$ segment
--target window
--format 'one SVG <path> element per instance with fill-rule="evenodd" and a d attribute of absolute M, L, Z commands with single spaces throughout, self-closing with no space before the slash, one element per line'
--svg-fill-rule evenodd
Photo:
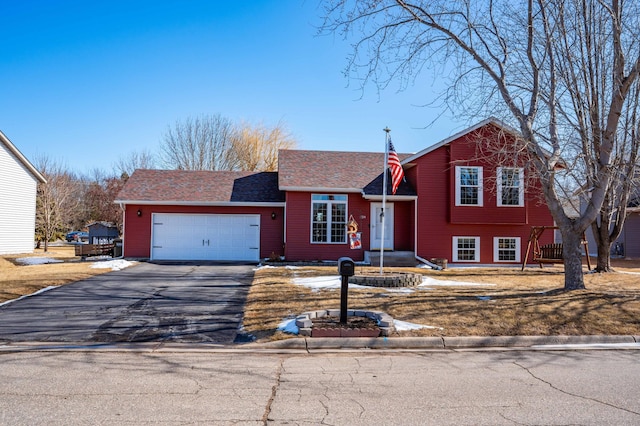
<path fill-rule="evenodd" d="M 480 237 L 453 237 L 453 261 L 462 262 L 480 262 Z"/>
<path fill-rule="evenodd" d="M 524 206 L 524 200 L 523 169 L 519 168 L 507 168 L 499 167 L 497 170 L 497 200 L 498 206 Z"/>
<path fill-rule="evenodd" d="M 494 262 L 513 262 L 520 263 L 520 237 L 494 237 Z"/>
<path fill-rule="evenodd" d="M 347 207 L 347 195 L 324 195 L 312 194 L 311 243 L 346 243 Z"/>
<path fill-rule="evenodd" d="M 457 206 L 483 206 L 482 185 L 482 167 L 457 166 L 455 170 L 456 178 L 456 191 L 455 195 L 456 199 L 455 204 Z"/>

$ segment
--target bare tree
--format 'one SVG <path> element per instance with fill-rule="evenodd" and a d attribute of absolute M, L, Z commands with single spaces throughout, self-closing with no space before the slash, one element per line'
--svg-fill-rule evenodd
<path fill-rule="evenodd" d="M 191 170 L 219 170 L 268 171 L 277 170 L 277 153 L 279 149 L 285 149 L 294 147 L 296 143 L 282 122 L 271 128 L 263 125 L 253 126 L 247 123 L 235 124 L 219 115 L 193 119 L 189 118 L 184 121 L 178 121 L 173 128 L 169 128 L 164 137 L 161 147 L 165 166 L 176 169 Z"/>
<path fill-rule="evenodd" d="M 228 170 L 228 152 L 233 128 L 232 121 L 218 114 L 213 116 L 205 116 L 194 118 L 188 118 L 182 121 L 176 121 L 175 125 L 167 129 L 161 144 L 161 154 L 163 163 L 166 167 L 184 170 Z"/>
<path fill-rule="evenodd" d="M 155 155 L 149 150 L 143 150 L 141 151 L 135 151 L 128 154 L 128 155 L 121 155 L 113 167 L 116 174 L 124 178 L 128 178 L 137 169 L 155 169 L 157 161 Z"/>
<path fill-rule="evenodd" d="M 627 209 L 632 196 L 637 195 L 637 191 L 640 186 L 640 165 L 639 161 L 640 137 L 640 121 L 638 104 L 640 97 L 640 87 L 636 84 L 634 93 L 628 100 L 636 105 L 628 109 L 625 116 L 621 118 L 621 129 L 616 140 L 611 173 L 611 182 L 601 209 L 591 227 L 597 246 L 597 261 L 596 272 L 607 272 L 612 271 L 611 264 L 611 249 L 613 244 L 621 234 L 627 215 Z M 590 185 L 580 194 L 584 197 L 584 193 L 589 191 Z M 587 182 L 592 175 L 587 174 Z"/>
<path fill-rule="evenodd" d="M 120 176 L 115 176 L 109 175 L 101 170 L 95 169 L 88 183 L 84 198 L 85 215 L 84 216 L 85 224 L 96 221 L 104 221 L 112 223 L 122 230 L 122 212 L 119 205 L 113 203 L 117 195 L 124 186 L 128 178 L 125 173 Z"/>
<path fill-rule="evenodd" d="M 603 203 L 591 225 L 597 245 L 598 256 L 596 271 L 603 272 L 611 271 L 610 258 L 611 246 L 620 234 L 627 215 L 626 210 L 630 195 L 637 186 L 638 151 L 640 143 L 637 130 L 640 124 L 638 120 L 640 87 L 638 80 L 638 60 L 640 53 L 637 45 L 639 10 L 636 3 L 628 5 L 615 1 L 610 4 L 585 0 L 576 2 L 558 2 L 558 8 L 551 16 L 551 21 L 559 28 L 552 39 L 557 46 L 559 86 L 567 94 L 558 96 L 557 106 L 560 117 L 558 123 L 567 127 L 565 137 L 568 141 L 571 135 L 576 135 L 577 145 L 572 153 L 581 160 L 573 169 L 576 173 L 576 185 L 582 183 L 580 194 L 588 207 L 593 201 L 589 193 L 603 177 L 610 181 L 604 187 Z M 624 64 L 628 60 L 632 60 L 629 65 Z"/>
<path fill-rule="evenodd" d="M 638 2 L 618 0 L 529 0 L 518 2 L 507 0 L 478 1 L 457 0 L 406 1 L 402 0 L 328 0 L 324 31 L 360 35 L 346 72 L 360 79 L 363 86 L 371 82 L 381 89 L 398 80 L 403 87 L 412 82 L 424 67 L 446 67 L 450 77 L 450 87 L 443 96 L 450 108 L 471 115 L 492 113 L 518 129 L 542 187 L 545 200 L 561 232 L 564 246 L 565 290 L 584 288 L 581 252 L 581 236 L 598 216 L 611 186 L 615 146 L 620 130 L 620 119 L 632 105 L 627 101 L 638 81 L 640 66 L 639 40 L 640 32 Z M 560 184 L 563 179 L 571 179 L 569 164 L 578 163 L 589 176 L 588 203 L 577 218 L 564 211 Z M 572 142 L 578 142 L 580 158 L 567 157 Z M 602 61 L 611 64 L 610 74 L 603 65 Z M 578 91 L 591 89 L 583 97 Z M 571 78 L 579 79 L 574 85 Z"/>
<path fill-rule="evenodd" d="M 35 163 L 37 168 L 47 180 L 46 184 L 39 183 L 37 191 L 36 226 L 36 232 L 44 243 L 44 251 L 48 252 L 48 243 L 61 233 L 69 230 L 69 224 L 73 223 L 82 202 L 79 180 L 74 176 L 60 163 L 46 156 L 42 155 L 36 158 Z"/>
<path fill-rule="evenodd" d="M 278 150 L 283 149 L 290 149 L 297 145 L 295 141 L 287 130 L 283 123 L 279 123 L 274 128 L 269 128 L 263 125 L 252 126 L 246 122 L 237 127 L 232 136 L 229 154 L 229 164 L 231 168 L 236 170 L 257 171 L 273 171 L 277 170 Z"/>

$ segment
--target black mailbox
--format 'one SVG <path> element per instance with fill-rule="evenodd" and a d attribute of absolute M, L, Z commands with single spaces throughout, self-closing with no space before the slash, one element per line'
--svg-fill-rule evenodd
<path fill-rule="evenodd" d="M 355 263 L 351 258 L 347 257 L 341 257 L 338 261 L 338 273 L 343 276 L 351 276 L 355 275 Z"/>

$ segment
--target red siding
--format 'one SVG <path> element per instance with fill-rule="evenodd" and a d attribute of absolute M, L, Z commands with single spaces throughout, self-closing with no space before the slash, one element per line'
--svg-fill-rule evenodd
<path fill-rule="evenodd" d="M 288 192 L 286 201 L 287 205 L 287 216 L 285 254 L 287 260 L 296 261 L 331 260 L 336 260 L 341 257 L 346 256 L 361 262 L 364 258 L 364 252 L 370 249 L 370 202 L 362 198 L 360 194 L 348 193 L 348 215 L 352 215 L 358 223 L 362 241 L 362 249 L 352 250 L 347 243 L 335 244 L 327 244 L 311 243 L 311 193 L 305 192 Z M 394 238 L 395 250 L 408 250 L 413 251 L 413 221 L 414 211 L 413 202 L 394 202 Z"/>
<path fill-rule="evenodd" d="M 480 237 L 480 263 L 494 263 L 493 237 L 519 237 L 521 245 L 521 259 L 525 254 L 531 226 L 553 226 L 553 220 L 546 205 L 538 203 L 537 190 L 533 188 L 527 188 L 524 207 L 497 207 L 495 192 L 495 179 L 497 166 L 480 160 L 469 160 L 479 156 L 470 142 L 468 134 L 419 158 L 414 162 L 415 166 L 406 174 L 418 194 L 417 255 L 425 259 L 436 258 L 445 258 L 452 262 L 453 256 L 453 237 Z M 455 165 L 465 165 L 483 166 L 483 207 L 455 206 Z M 542 235 L 541 244 L 553 242 L 553 231 Z"/>
<path fill-rule="evenodd" d="M 351 193 L 346 195 L 348 200 L 347 209 L 347 214 L 352 215 L 358 223 L 363 245 L 362 249 L 351 250 L 347 243 L 329 244 L 311 243 L 311 193 L 305 192 L 287 192 L 286 199 L 286 214 L 287 218 L 286 231 L 285 256 L 287 260 L 296 261 L 335 260 L 346 255 L 356 261 L 362 261 L 364 257 L 364 251 L 368 249 L 369 243 L 369 203 L 358 194 Z"/>
<path fill-rule="evenodd" d="M 394 202 L 394 249 L 397 251 L 414 251 L 414 201 L 409 202 Z"/>
<path fill-rule="evenodd" d="M 284 207 L 239 207 L 231 206 L 227 207 L 199 206 L 167 206 L 145 205 L 127 205 L 124 220 L 124 256 L 134 258 L 150 258 L 151 232 L 151 219 L 152 213 L 188 213 L 211 214 L 260 214 L 260 258 L 267 258 L 274 254 L 279 256 L 284 254 L 283 246 L 284 224 Z M 276 213 L 276 220 L 271 218 L 272 213 Z M 141 217 L 137 216 L 138 208 L 142 213 Z"/>
<path fill-rule="evenodd" d="M 468 224 L 527 224 L 527 203 L 522 207 L 513 206 L 505 207 L 497 205 L 496 191 L 497 171 L 497 164 L 489 164 L 486 160 L 478 159 L 473 137 L 473 133 L 464 136 L 450 145 L 451 166 L 449 170 L 449 188 L 451 207 L 451 214 L 450 219 L 451 223 Z M 483 206 L 455 206 L 455 170 L 456 166 L 481 166 L 483 170 Z"/>

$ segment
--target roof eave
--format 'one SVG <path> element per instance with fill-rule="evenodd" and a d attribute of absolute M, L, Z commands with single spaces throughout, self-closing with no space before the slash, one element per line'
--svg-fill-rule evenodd
<path fill-rule="evenodd" d="M 451 136 L 450 136 L 439 142 L 426 148 L 423 150 L 401 161 L 402 166 L 409 163 L 437 149 L 448 144 L 465 135 L 481 128 L 489 124 L 493 124 L 507 131 L 516 135 L 520 135 L 517 131 L 500 120 L 494 117 L 490 117 L 486 119 Z"/>
<path fill-rule="evenodd" d="M 282 191 L 301 192 L 323 192 L 346 193 L 361 193 L 363 188 L 346 188 L 324 187 L 309 187 L 287 186 L 281 186 L 278 188 Z"/>
<path fill-rule="evenodd" d="M 5 145 L 31 173 L 37 180 L 44 184 L 48 182 L 46 179 L 28 160 L 6 136 L 1 130 L 0 133 L 0 139 Z"/>
<path fill-rule="evenodd" d="M 413 201 L 418 199 L 417 195 L 387 195 L 385 200 L 396 201 Z M 362 194 L 365 200 L 374 201 L 382 201 L 384 196 L 376 194 Z"/>
<path fill-rule="evenodd" d="M 239 207 L 285 207 L 285 202 L 245 202 L 223 201 L 210 202 L 198 201 L 160 201 L 138 200 L 114 200 L 114 204 L 129 205 L 141 205 L 184 206 L 195 206 L 218 207 L 238 206 Z"/>

